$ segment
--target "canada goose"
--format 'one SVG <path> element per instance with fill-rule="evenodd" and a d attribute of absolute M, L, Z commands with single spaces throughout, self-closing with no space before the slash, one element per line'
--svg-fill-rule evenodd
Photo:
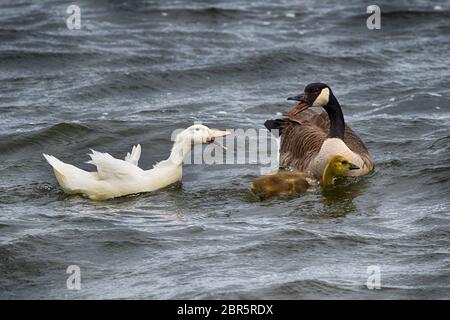
<path fill-rule="evenodd" d="M 286 195 L 296 193 L 301 193 L 314 190 L 317 185 L 312 177 L 303 172 L 297 171 L 279 171 L 277 173 L 260 177 L 255 180 L 252 185 L 252 191 L 261 197 L 266 198 L 274 196 Z M 320 187 L 327 187 L 333 184 L 335 177 L 346 175 L 351 170 L 357 170 L 360 168 L 343 157 L 338 155 L 333 157 L 328 161 L 320 182 Z"/>
<path fill-rule="evenodd" d="M 342 155 L 361 169 L 349 171 L 346 175 L 353 176 L 359 176 L 369 173 L 375 166 L 363 142 L 349 126 L 345 124 L 341 106 L 328 85 L 321 83 L 311 83 L 305 87 L 304 94 L 288 98 L 288 100 L 300 101 L 290 112 L 282 114 L 288 118 L 265 121 L 265 125 L 268 130 L 279 129 L 281 137 L 280 158 L 280 166 L 308 172 L 317 178 L 321 177 L 328 161 L 333 155 Z M 311 107 L 323 107 L 326 112 L 318 113 L 307 109 Z"/>
<path fill-rule="evenodd" d="M 156 164 L 153 169 L 145 170 L 138 167 L 141 150 L 140 145 L 133 147 L 132 152 L 127 154 L 124 160 L 117 159 L 106 153 L 102 153 L 92 150 L 91 159 L 88 163 L 97 166 L 97 172 L 88 172 L 66 163 L 50 155 L 43 155 L 52 167 L 57 180 L 63 190 L 70 194 L 80 194 L 94 200 L 103 200 L 131 194 L 154 191 L 181 180 L 182 176 L 182 162 L 191 149 L 193 144 L 212 143 L 224 148 L 221 144 L 215 142 L 215 138 L 230 134 L 230 132 L 213 130 L 203 125 L 192 125 L 177 135 L 169 158 Z"/>

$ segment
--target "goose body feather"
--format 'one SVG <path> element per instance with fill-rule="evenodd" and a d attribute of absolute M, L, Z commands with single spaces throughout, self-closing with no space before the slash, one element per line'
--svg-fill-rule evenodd
<path fill-rule="evenodd" d="M 311 110 L 307 110 L 295 116 L 289 116 L 280 127 L 282 134 L 280 152 L 280 166 L 289 167 L 296 170 L 309 172 L 316 177 L 320 177 L 329 159 L 334 155 L 340 155 L 346 157 L 361 168 L 358 170 L 351 171 L 346 175 L 357 176 L 366 174 L 373 169 L 373 163 L 367 149 L 362 141 L 354 131 L 347 125 L 345 125 L 345 132 L 343 140 L 336 138 L 329 138 L 330 122 L 327 112 L 318 113 Z"/>

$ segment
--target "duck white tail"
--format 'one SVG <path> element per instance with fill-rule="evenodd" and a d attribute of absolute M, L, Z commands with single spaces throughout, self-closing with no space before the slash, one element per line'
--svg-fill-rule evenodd
<path fill-rule="evenodd" d="M 54 171 L 55 176 L 58 182 L 63 190 L 68 193 L 75 193 L 82 189 L 83 184 L 82 182 L 88 177 L 92 179 L 92 173 L 87 172 L 78 168 L 74 166 L 63 162 L 51 155 L 43 154 L 44 157 L 47 161 L 52 167 Z"/>
<path fill-rule="evenodd" d="M 135 146 L 133 146 L 131 153 L 128 152 L 124 160 L 128 162 L 137 166 L 138 166 L 138 162 L 140 158 L 141 154 L 141 145 L 139 144 Z"/>

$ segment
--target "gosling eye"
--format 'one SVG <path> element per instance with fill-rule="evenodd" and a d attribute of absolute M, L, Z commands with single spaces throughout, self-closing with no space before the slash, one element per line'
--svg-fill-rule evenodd
<path fill-rule="evenodd" d="M 341 162 L 343 165 L 348 165 L 348 161 L 344 160 Z"/>
<path fill-rule="evenodd" d="M 200 131 L 200 128 L 196 128 L 195 131 Z"/>

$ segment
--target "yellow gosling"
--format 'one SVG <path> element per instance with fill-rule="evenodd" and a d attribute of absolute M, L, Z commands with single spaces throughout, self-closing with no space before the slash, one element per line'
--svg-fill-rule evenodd
<path fill-rule="evenodd" d="M 252 185 L 252 191 L 260 196 L 264 198 L 275 196 L 280 196 L 298 193 L 301 193 L 314 190 L 317 184 L 313 178 L 304 172 L 294 171 L 280 171 L 274 174 L 262 176 L 255 180 Z M 320 181 L 320 186 L 325 187 L 332 185 L 336 176 L 344 176 L 351 170 L 357 170 L 360 168 L 353 164 L 347 159 L 342 156 L 334 156 L 328 161 L 322 177 Z"/>

